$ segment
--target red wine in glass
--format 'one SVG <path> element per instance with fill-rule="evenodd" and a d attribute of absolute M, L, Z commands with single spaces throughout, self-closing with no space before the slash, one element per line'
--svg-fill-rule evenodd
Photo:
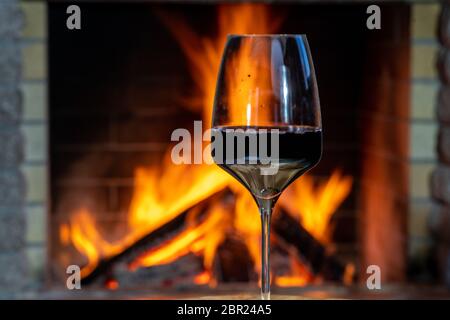
<path fill-rule="evenodd" d="M 270 299 L 270 263 L 269 255 L 270 219 L 273 208 L 282 191 L 292 182 L 320 161 L 322 150 L 322 129 L 319 97 L 313 64 L 306 35 L 230 35 L 227 40 L 217 81 L 212 120 L 212 154 L 214 161 L 247 188 L 255 200 L 259 208 L 262 226 L 261 247 L 261 299 Z"/>

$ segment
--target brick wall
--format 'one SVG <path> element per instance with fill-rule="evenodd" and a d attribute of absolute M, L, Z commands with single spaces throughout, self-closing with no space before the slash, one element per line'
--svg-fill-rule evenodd
<path fill-rule="evenodd" d="M 25 252 L 25 212 L 24 208 L 25 196 L 25 185 L 24 176 L 21 169 L 21 165 L 24 160 L 24 138 L 20 127 L 23 115 L 22 104 L 22 97 L 20 88 L 22 65 L 20 50 L 20 35 L 23 19 L 18 2 L 13 0 L 0 2 L 0 140 L 0 280 L 0 292 L 11 292 L 22 288 L 26 283 L 27 267 Z"/>
<path fill-rule="evenodd" d="M 438 158 L 435 170 L 433 172 L 431 183 L 431 191 L 434 199 L 434 203 L 432 213 L 429 219 L 430 230 L 434 238 L 435 260 L 438 274 L 443 282 L 444 280 L 450 288 L 450 98 L 450 69 L 449 65 L 450 57 L 450 5 L 447 0 L 443 4 L 438 31 L 440 48 L 438 62 L 438 70 L 440 77 L 440 84 L 436 114 L 439 126 L 438 143 L 437 141 Z"/>
<path fill-rule="evenodd" d="M 25 19 L 25 25 L 22 31 L 21 43 L 22 47 L 22 57 L 23 65 L 21 86 L 23 99 L 23 117 L 21 127 L 25 140 L 25 151 L 24 162 L 22 166 L 27 186 L 27 192 L 25 202 L 25 208 L 27 225 L 26 232 L 26 251 L 28 260 L 31 284 L 41 284 L 44 278 L 46 255 L 47 204 L 48 192 L 47 177 L 48 172 L 47 111 L 47 5 L 44 1 L 22 1 L 21 6 Z"/>
<path fill-rule="evenodd" d="M 412 46 L 411 69 L 411 102 L 409 119 L 410 123 L 409 166 L 409 183 L 408 254 L 410 261 L 410 270 L 413 274 L 426 268 L 426 262 L 430 253 L 432 242 L 427 226 L 427 221 L 431 212 L 432 204 L 429 183 L 431 173 L 436 163 L 436 141 L 437 137 L 436 108 L 436 99 L 439 83 L 436 68 L 436 57 L 438 46 L 436 34 L 440 6 L 437 2 L 429 4 L 413 4 L 411 15 L 411 42 Z"/>
<path fill-rule="evenodd" d="M 393 48 L 387 44 L 379 53 L 387 56 L 383 65 L 379 66 L 373 81 L 377 84 L 377 79 L 381 82 L 381 86 L 370 86 L 371 90 L 380 89 L 369 99 L 378 106 L 376 110 L 379 120 L 369 116 L 377 131 L 372 138 L 374 143 L 382 141 L 386 131 L 391 133 L 391 137 L 386 138 L 382 149 L 377 148 L 373 149 L 375 153 L 369 157 L 367 176 L 371 178 L 362 184 L 376 189 L 376 185 L 384 186 L 385 190 L 380 190 L 378 199 L 376 195 L 369 196 L 379 200 L 369 202 L 366 209 L 362 211 L 363 220 L 370 229 L 360 231 L 367 247 L 375 246 L 374 254 L 362 259 L 369 263 L 379 263 L 384 265 L 386 279 L 395 280 L 405 279 L 401 274 L 408 274 L 410 279 L 422 279 L 431 272 L 428 264 L 434 241 L 427 224 L 434 204 L 430 189 L 430 176 L 437 163 L 437 154 L 436 150 L 438 126 L 436 119 L 436 99 L 439 86 L 439 81 L 436 66 L 436 58 L 439 46 L 436 35 L 437 25 L 440 9 L 440 4 L 431 1 L 427 3 L 412 3 L 410 9 L 409 41 L 410 49 L 410 65 L 408 71 L 401 65 L 392 65 L 388 62 L 396 60 L 387 53 Z M 393 88 L 398 94 L 391 97 L 386 96 L 387 88 Z M 363 216 L 373 211 L 373 218 L 368 220 Z M 376 163 L 382 164 L 384 168 L 373 167 Z M 403 212 L 407 212 L 406 218 L 398 216 Z M 394 33 L 392 44 L 396 42 Z M 370 163 L 375 157 L 379 160 Z M 399 49 L 393 55 L 399 55 Z M 403 90 L 410 85 L 410 90 Z M 391 209 L 392 214 L 386 214 Z M 381 222 L 378 228 L 376 222 Z"/>

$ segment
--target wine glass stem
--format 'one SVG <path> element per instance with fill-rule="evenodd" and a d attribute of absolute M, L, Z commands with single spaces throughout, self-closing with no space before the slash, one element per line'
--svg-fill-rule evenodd
<path fill-rule="evenodd" d="M 271 213 L 272 209 L 271 207 L 267 208 L 262 207 L 260 210 L 261 219 L 262 227 L 262 239 L 261 243 L 262 249 L 262 257 L 261 280 L 261 296 L 263 300 L 270 300 L 270 227 Z"/>

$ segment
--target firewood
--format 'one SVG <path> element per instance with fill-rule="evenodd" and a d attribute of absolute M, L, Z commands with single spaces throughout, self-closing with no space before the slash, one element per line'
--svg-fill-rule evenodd
<path fill-rule="evenodd" d="M 257 275 L 254 271 L 253 262 L 248 249 L 243 240 L 234 235 L 228 235 L 224 241 L 220 244 L 216 253 L 215 264 L 215 273 L 219 282 L 248 282 L 257 279 Z"/>
<path fill-rule="evenodd" d="M 106 278 L 111 277 L 112 271 L 115 265 L 121 263 L 128 264 L 146 251 L 153 247 L 170 234 L 181 229 L 184 225 L 189 212 L 193 208 L 189 208 L 170 221 L 139 239 L 131 245 L 125 248 L 118 254 L 101 260 L 93 271 L 81 280 L 82 285 L 89 285 L 97 281 L 97 280 L 102 281 Z M 196 204 L 195 207 L 199 207 L 202 211 L 207 208 L 207 204 L 215 199 L 219 199 L 229 192 L 228 188 Z"/>
<path fill-rule="evenodd" d="M 302 260 L 302 262 L 307 264 L 315 275 L 321 275 L 325 280 L 332 281 L 337 281 L 341 282 L 348 281 L 348 278 L 354 280 L 354 274 L 348 274 L 349 270 L 346 265 L 339 260 L 334 253 L 330 252 L 326 247 L 316 239 L 295 219 L 291 216 L 281 207 L 274 215 L 272 219 L 272 230 L 278 241 L 283 241 L 289 245 L 293 246 Z"/>

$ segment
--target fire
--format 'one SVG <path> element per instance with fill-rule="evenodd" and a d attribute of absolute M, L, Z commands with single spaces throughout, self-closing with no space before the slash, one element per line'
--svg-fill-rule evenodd
<path fill-rule="evenodd" d="M 219 204 L 215 204 L 208 213 L 206 220 L 199 224 L 194 226 L 188 224 L 186 230 L 167 242 L 162 244 L 156 248 L 148 251 L 143 255 L 134 261 L 130 266 L 131 270 L 140 267 L 148 267 L 163 264 L 171 263 L 180 257 L 189 253 L 202 254 L 203 257 L 205 270 L 211 270 L 213 265 L 215 251 L 224 238 L 227 230 L 226 225 L 230 226 L 228 209 Z"/>
<path fill-rule="evenodd" d="M 210 272 L 205 270 L 196 276 L 194 280 L 194 283 L 199 285 L 210 284 L 210 286 L 215 286 L 216 284 Z"/>
<path fill-rule="evenodd" d="M 165 223 L 171 220 L 181 213 L 194 205 L 226 187 L 230 179 L 225 173 L 210 165 L 185 165 L 187 166 L 176 165 L 172 163 L 168 155 L 162 165 L 158 168 L 137 168 L 135 172 L 135 189 L 130 207 L 129 226 L 132 230 L 140 230 L 139 235 L 143 235 L 150 232 Z"/>
<path fill-rule="evenodd" d="M 270 92 L 271 84 L 270 71 L 270 62 L 266 53 L 269 49 L 266 43 L 255 46 L 250 39 L 243 39 L 240 50 L 231 57 L 229 64 L 225 66 L 226 74 L 226 80 L 228 84 L 228 89 L 226 93 L 230 112 L 230 121 L 226 125 L 241 125 L 245 123 L 247 126 L 254 125 L 271 125 L 269 112 L 270 108 L 264 107 L 270 103 L 264 93 L 266 91 Z M 241 111 L 244 106 L 246 110 L 245 114 Z"/>
<path fill-rule="evenodd" d="M 105 287 L 111 290 L 117 290 L 119 288 L 119 284 L 118 281 L 117 281 L 113 279 L 108 279 L 105 283 Z"/>
<path fill-rule="evenodd" d="M 247 246 L 257 271 L 260 267 L 260 222 L 253 198 L 240 184 L 215 165 L 173 165 L 168 152 L 162 163 L 158 166 L 135 168 L 134 192 L 128 214 L 128 223 L 121 238 L 116 241 L 107 241 L 97 228 L 94 216 L 87 208 L 81 208 L 73 213 L 69 223 L 61 225 L 60 236 L 62 245 L 70 243 L 86 258 L 87 263 L 82 270 L 82 277 L 89 275 L 101 260 L 118 254 L 141 238 L 183 213 L 188 212 L 186 225 L 177 235 L 150 249 L 129 264 L 130 270 L 170 263 L 187 254 L 194 254 L 202 257 L 204 271 L 195 277 L 194 283 L 215 285 L 213 267 L 216 250 L 230 232 L 238 233 Z M 271 18 L 268 6 L 260 4 L 219 5 L 218 18 L 218 33 L 216 39 L 200 38 L 180 19 L 171 19 L 166 13 L 158 12 L 162 20 L 172 32 L 189 60 L 192 76 L 198 90 L 195 95 L 187 99 L 186 105 L 202 113 L 203 123 L 210 124 L 216 80 L 224 44 L 229 33 L 275 33 L 282 19 Z M 317 187 L 311 177 L 305 176 L 290 187 L 279 202 L 289 213 L 297 217 L 304 227 L 319 240 L 325 243 L 329 241 L 331 216 L 350 191 L 352 180 L 336 171 L 327 182 Z M 254 107 L 265 102 L 256 100 L 259 95 L 249 90 L 255 86 L 264 89 L 270 81 L 264 75 L 264 64 L 256 67 L 251 57 L 253 53 L 250 45 L 243 43 L 243 49 L 232 61 L 238 68 L 244 83 L 231 83 L 229 94 L 232 98 L 229 106 L 234 110 L 245 106 L 250 114 L 256 112 Z M 302 285 L 311 282 L 311 273 L 293 256 L 290 275 L 276 278 L 276 283 L 281 286 Z M 210 201 L 211 196 L 228 187 L 235 195 L 234 208 L 219 201 L 209 204 L 207 211 L 200 217 L 194 206 L 204 200 Z M 231 122 L 242 123 L 236 111 L 232 116 Z M 108 286 L 116 289 L 119 284 L 113 281 Z"/>
<path fill-rule="evenodd" d="M 194 96 L 188 99 L 189 105 L 197 111 L 202 113 L 203 122 L 209 125 L 211 121 L 212 109 L 218 72 L 220 67 L 222 52 L 229 34 L 264 34 L 276 32 L 282 21 L 282 17 L 273 17 L 270 13 L 269 6 L 262 4 L 227 4 L 218 6 L 218 18 L 217 35 L 214 39 L 202 38 L 198 35 L 179 17 L 173 17 L 163 12 L 158 12 L 161 19 L 178 41 L 186 56 L 189 61 L 192 76 L 198 90 Z M 244 58 L 241 63 L 242 78 L 246 79 L 255 69 L 248 55 L 250 47 L 247 45 L 238 58 Z M 239 108 L 248 104 L 249 94 L 241 94 L 238 98 L 234 98 L 234 105 Z M 252 81 L 262 81 L 257 79 L 254 74 Z M 232 118 L 238 122 L 240 118 Z M 236 85 L 231 88 L 237 89 Z M 246 93 L 250 93 L 247 88 Z M 233 93 L 237 91 L 232 89 Z"/>
<path fill-rule="evenodd" d="M 108 242 L 99 232 L 94 219 L 88 209 L 82 208 L 73 213 L 69 224 L 63 224 L 60 229 L 61 242 L 66 244 L 68 237 L 75 248 L 87 258 L 88 263 L 82 270 L 83 277 L 91 273 L 95 268 L 101 258 L 107 258 L 115 255 L 147 234 L 174 218 L 194 205 L 225 188 L 230 179 L 227 174 L 211 166 L 202 165 L 189 167 L 177 166 L 167 161 L 160 169 L 150 168 L 137 168 L 135 175 L 135 187 L 128 217 L 128 228 L 123 238 L 115 242 Z M 206 266 L 212 265 L 212 250 L 211 244 L 218 241 L 214 239 L 217 235 L 203 236 L 199 240 L 206 240 L 210 241 L 204 250 Z M 191 178 L 179 179 L 179 177 L 186 174 L 186 169 Z M 168 247 L 167 251 L 177 248 L 183 249 L 182 245 Z M 184 254 L 183 250 L 175 255 L 174 260 Z M 211 217 L 218 217 L 220 211 L 216 210 Z M 185 238 L 179 238 L 186 241 L 192 238 L 192 234 Z M 197 247 L 201 242 L 195 242 Z M 205 226 L 201 230 L 205 233 Z M 222 217 L 227 215 L 222 212 Z M 212 222 L 207 225 L 211 226 Z"/>
<path fill-rule="evenodd" d="M 304 286 L 315 281 L 315 279 L 311 272 L 301 263 L 295 258 L 295 254 L 290 253 L 290 257 L 291 257 L 290 261 L 291 267 L 290 274 L 276 277 L 275 282 L 278 286 L 282 287 L 297 286 Z"/>
<path fill-rule="evenodd" d="M 280 204 L 286 208 L 292 215 L 298 217 L 303 227 L 309 232 L 318 240 L 325 244 L 329 243 L 332 227 L 330 221 L 334 213 L 350 192 L 352 187 L 353 179 L 347 175 L 343 177 L 339 170 L 335 170 L 327 181 L 316 187 L 312 177 L 308 175 L 304 176 L 296 182 L 284 193 L 280 199 Z"/>
<path fill-rule="evenodd" d="M 261 230 L 261 224 L 257 215 L 258 209 L 255 202 L 246 189 L 236 183 L 233 190 L 236 196 L 234 227 L 237 233 L 241 235 L 244 240 L 252 258 L 255 267 L 259 273 L 261 266 L 260 262 L 261 260 L 260 244 Z"/>
<path fill-rule="evenodd" d="M 70 225 L 65 225 L 61 228 L 68 228 L 71 242 L 77 250 L 85 255 L 89 263 L 81 270 L 81 276 L 84 277 L 91 273 L 98 264 L 101 257 L 117 254 L 122 250 L 122 244 L 114 244 L 107 241 L 104 238 L 99 232 L 94 219 L 89 211 L 84 208 L 82 208 L 72 215 Z"/>
<path fill-rule="evenodd" d="M 335 211 L 351 191 L 353 180 L 350 176 L 342 176 L 339 170 L 335 170 L 327 181 L 318 185 L 315 184 L 313 179 L 310 175 L 305 175 L 300 179 L 293 183 L 282 195 L 278 203 L 288 210 L 291 215 L 298 218 L 303 227 L 318 240 L 325 244 L 329 243 L 332 230 L 332 225 L 330 221 Z M 312 282 L 318 281 L 303 264 L 299 263 L 296 259 L 291 259 L 291 274 L 284 276 L 280 276 L 275 279 L 275 283 L 280 287 L 293 286 L 302 286 Z M 354 273 L 354 266 L 350 263 L 346 268 L 344 278 L 344 284 L 350 284 Z"/>

